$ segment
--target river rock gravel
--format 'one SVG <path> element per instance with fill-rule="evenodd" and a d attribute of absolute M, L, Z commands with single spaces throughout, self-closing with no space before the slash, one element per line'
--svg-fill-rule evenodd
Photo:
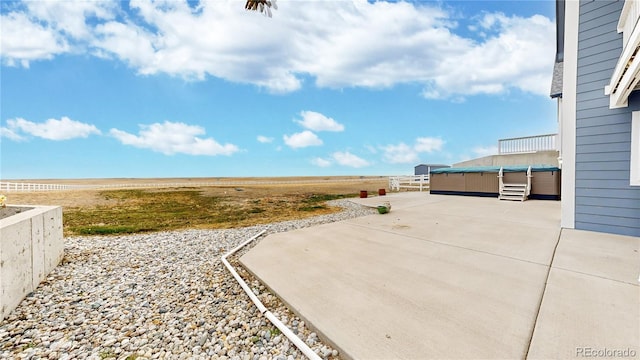
<path fill-rule="evenodd" d="M 214 230 L 193 230 L 106 237 L 65 237 L 65 256 L 60 265 L 54 269 L 35 291 L 28 295 L 16 309 L 0 323 L 0 359 L 224 359 L 259 360 L 270 359 L 287 360 L 304 358 L 300 351 L 261 314 L 221 262 L 220 256 L 266 228 L 266 234 L 291 230 L 375 213 L 375 209 L 367 208 L 345 200 L 334 200 L 331 205 L 344 207 L 342 212 L 305 219 L 236 229 Z M 321 357 L 327 359 L 339 358 L 338 352 L 325 343 L 275 296 L 240 267 L 235 267 L 269 310 L 290 328 Z"/>

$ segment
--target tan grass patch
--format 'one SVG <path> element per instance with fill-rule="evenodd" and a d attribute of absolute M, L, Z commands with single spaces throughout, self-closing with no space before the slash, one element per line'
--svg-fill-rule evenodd
<path fill-rule="evenodd" d="M 372 180 L 339 181 L 344 178 L 317 178 L 311 183 L 309 178 L 302 178 L 308 183 L 262 184 L 206 186 L 188 185 L 178 187 L 167 185 L 173 183 L 185 183 L 184 179 L 169 179 L 166 187 L 143 189 L 103 190 L 73 190 L 8 194 L 10 204 L 58 205 L 63 207 L 65 235 L 92 234 L 128 233 L 194 228 L 210 229 L 240 227 L 309 217 L 340 211 L 326 205 L 324 200 L 338 197 L 356 197 L 362 189 L 376 195 L 379 188 L 387 188 L 388 183 L 385 177 Z M 150 179 L 133 179 L 136 184 L 151 183 Z M 226 181 L 248 181 L 249 179 L 224 180 Z M 111 179 L 117 183 L 123 179 Z M 257 182 L 261 179 L 250 179 Z"/>

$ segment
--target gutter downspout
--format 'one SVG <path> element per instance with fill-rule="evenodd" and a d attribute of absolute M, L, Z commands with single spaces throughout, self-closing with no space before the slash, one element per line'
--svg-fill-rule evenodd
<path fill-rule="evenodd" d="M 267 230 L 265 229 L 242 243 L 221 257 L 221 260 L 239 284 L 256 306 L 260 312 L 262 314 L 274 325 L 308 358 L 312 360 L 323 360 L 315 352 L 294 333 L 272 313 L 265 307 L 241 277 L 226 259 L 227 257 L 232 255 L 239 250 L 266 232 Z"/>

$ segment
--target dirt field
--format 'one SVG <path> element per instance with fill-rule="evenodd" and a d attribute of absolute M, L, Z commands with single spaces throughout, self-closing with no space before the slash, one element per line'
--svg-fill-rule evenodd
<path fill-rule="evenodd" d="M 106 185 L 123 184 L 127 185 L 158 184 L 166 184 L 166 187 L 147 188 L 148 191 L 163 191 L 181 189 L 197 189 L 213 196 L 227 196 L 239 200 L 274 197 L 280 197 L 293 194 L 306 194 L 310 193 L 325 194 L 357 194 L 362 190 L 368 191 L 370 195 L 377 194 L 378 189 L 385 188 L 388 192 L 388 177 L 345 177 L 301 177 L 255 178 L 155 178 L 133 179 L 116 178 L 110 179 L 70 179 L 10 180 L 14 182 L 21 182 L 51 184 L 80 185 Z M 44 191 L 38 192 L 6 192 L 7 204 L 16 205 L 53 205 L 67 207 L 94 207 L 100 205 L 110 205 L 109 201 L 100 195 L 102 189 L 85 189 L 79 190 Z M 213 185 L 201 186 L 202 183 L 219 183 L 219 185 Z M 176 186 L 171 184 L 181 184 Z"/>
<path fill-rule="evenodd" d="M 388 190 L 388 177 L 364 178 L 324 178 L 304 178 L 170 179 L 95 179 L 84 181 L 67 180 L 66 184 L 79 185 L 121 185 L 126 187 L 114 188 L 7 193 L 7 204 L 12 205 L 54 205 L 63 207 L 63 223 L 65 235 L 81 235 L 130 233 L 195 228 L 230 228 L 303 218 L 340 211 L 327 205 L 325 200 L 359 196 L 361 191 L 367 191 L 369 196 L 377 196 L 379 189 Z M 51 179 L 51 183 L 62 184 Z M 45 183 L 38 180 L 31 183 Z M 154 186 L 140 187 L 144 184 Z"/>

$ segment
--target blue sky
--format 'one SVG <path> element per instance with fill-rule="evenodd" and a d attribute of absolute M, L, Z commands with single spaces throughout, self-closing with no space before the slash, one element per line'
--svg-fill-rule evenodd
<path fill-rule="evenodd" d="M 496 152 L 497 139 L 557 132 L 556 103 L 548 97 L 555 50 L 554 1 L 544 1 L 297 1 L 280 1 L 271 18 L 243 10 L 244 1 L 64 1 L 1 1 L 0 179 L 139 177 L 300 176 L 412 174 L 414 166 L 421 163 L 454 163 Z"/>

